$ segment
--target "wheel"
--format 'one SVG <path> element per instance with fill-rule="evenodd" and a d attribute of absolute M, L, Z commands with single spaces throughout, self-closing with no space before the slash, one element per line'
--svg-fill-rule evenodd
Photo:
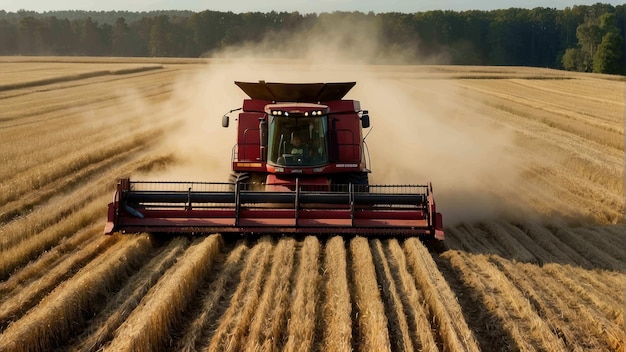
<path fill-rule="evenodd" d="M 250 178 L 250 174 L 247 172 L 232 172 L 229 177 L 229 184 L 230 182 L 229 189 L 231 191 L 235 191 L 236 184 L 239 184 L 244 183 Z"/>
<path fill-rule="evenodd" d="M 266 174 L 261 173 L 239 172 L 232 172 L 229 178 L 229 191 L 235 191 L 235 184 L 241 184 L 240 190 L 263 190 L 266 178 Z"/>

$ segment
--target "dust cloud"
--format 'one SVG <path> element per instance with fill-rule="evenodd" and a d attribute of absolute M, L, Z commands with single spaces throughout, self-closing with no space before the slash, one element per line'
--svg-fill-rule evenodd
<path fill-rule="evenodd" d="M 512 155 L 513 138 L 510 131 L 487 120 L 473 107 L 462 104 L 453 81 L 425 79 L 419 75 L 428 71 L 428 67 L 404 65 L 391 65 L 405 62 L 416 54 L 408 50 L 393 50 L 383 45 L 379 28 L 361 23 L 346 23 L 339 26 L 318 28 L 310 33 L 297 33 L 284 36 L 273 34 L 260 43 L 247 44 L 215 53 L 204 67 L 182 76 L 176 84 L 172 98 L 163 104 L 160 113 L 178 115 L 178 127 L 167 131 L 160 147 L 174 153 L 178 162 L 164 170 L 134 177 L 144 179 L 202 181 L 226 181 L 231 168 L 230 162 L 235 138 L 237 112 L 231 114 L 231 127 L 223 129 L 220 123 L 223 113 L 239 107 L 246 96 L 232 81 L 310 82 L 356 81 L 357 85 L 345 98 L 359 100 L 362 108 L 370 111 L 372 130 L 364 130 L 371 158 L 370 184 L 423 184 L 432 180 L 437 207 L 444 215 L 444 221 L 448 226 L 465 221 L 478 221 L 499 218 L 505 213 L 515 213 L 514 209 L 502 205 L 516 203 L 507 201 L 519 181 L 517 164 Z"/>

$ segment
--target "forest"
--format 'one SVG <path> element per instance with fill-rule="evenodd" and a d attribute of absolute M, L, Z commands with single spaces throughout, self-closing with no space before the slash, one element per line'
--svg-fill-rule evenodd
<path fill-rule="evenodd" d="M 513 8 L 487 11 L 432 11 L 412 13 L 382 13 L 342 12 L 302 14 L 298 12 L 240 13 L 212 11 L 163 11 L 141 12 L 115 11 L 61 11 L 40 13 L 26 10 L 15 12 L 0 11 L 0 55 L 118 56 L 123 57 L 211 57 L 225 49 L 246 45 L 263 43 L 256 55 L 298 57 L 307 53 L 304 34 L 328 39 L 354 47 L 352 54 L 369 63 L 484 65 L 511 65 L 555 68 L 577 71 L 626 75 L 626 5 L 597 4 L 589 6 L 583 5 L 560 9 L 541 7 L 530 9 Z M 390 62 L 391 55 L 376 55 L 371 51 L 400 54 Z M 376 42 L 375 49 L 364 49 L 372 47 L 369 42 Z"/>

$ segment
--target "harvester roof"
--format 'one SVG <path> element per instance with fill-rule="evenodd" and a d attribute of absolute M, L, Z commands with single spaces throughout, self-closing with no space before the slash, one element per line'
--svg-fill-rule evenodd
<path fill-rule="evenodd" d="M 279 102 L 316 102 L 338 100 L 342 99 L 357 82 L 316 83 L 271 83 L 263 81 L 258 82 L 235 82 L 250 98 L 264 100 Z"/>

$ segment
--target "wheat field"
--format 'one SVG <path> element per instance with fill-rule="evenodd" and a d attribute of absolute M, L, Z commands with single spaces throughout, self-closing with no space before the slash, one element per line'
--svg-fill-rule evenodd
<path fill-rule="evenodd" d="M 0 345 L 0 351 L 149 351 L 296 351 L 307 350 L 334 351 L 494 351 L 498 350 L 625 351 L 626 229 L 624 222 L 624 142 L 626 82 L 618 77 L 519 67 L 407 66 L 346 65 L 283 60 L 103 58 L 0 57 Z M 431 178 L 446 227 L 445 249 L 436 251 L 415 238 L 318 237 L 263 236 L 258 238 L 216 234 L 193 237 L 154 238 L 147 234 L 104 236 L 102 232 L 117 178 L 227 181 L 235 129 L 222 129 L 219 124 L 223 113 L 239 106 L 245 96 L 234 87 L 233 80 L 268 81 L 358 81 L 350 96 L 371 112 L 373 128 L 367 138 L 372 166 L 372 183 L 419 183 Z"/>

